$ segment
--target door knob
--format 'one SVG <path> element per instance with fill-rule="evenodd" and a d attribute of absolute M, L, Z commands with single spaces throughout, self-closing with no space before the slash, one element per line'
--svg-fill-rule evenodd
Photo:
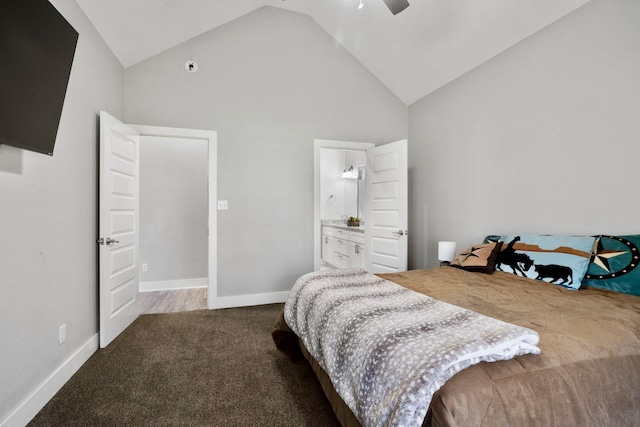
<path fill-rule="evenodd" d="M 107 246 L 113 243 L 118 243 L 120 242 L 116 240 L 111 238 L 112 237 L 107 237 L 106 239 L 102 238 L 99 238 L 97 241 L 98 244 L 102 245 L 106 244 Z"/>
<path fill-rule="evenodd" d="M 106 239 L 102 238 L 100 238 L 96 241 L 101 245 L 105 244 L 108 246 L 114 243 L 119 243 L 119 241 L 111 238 L 112 237 L 107 237 Z"/>
<path fill-rule="evenodd" d="M 398 236 L 402 236 L 406 233 L 402 230 L 398 230 L 400 231 L 393 232 L 393 234 Z"/>

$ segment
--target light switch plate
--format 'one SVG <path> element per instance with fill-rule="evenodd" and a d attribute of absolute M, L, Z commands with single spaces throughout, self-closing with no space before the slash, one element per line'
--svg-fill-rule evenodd
<path fill-rule="evenodd" d="M 228 201 L 226 200 L 218 200 L 217 204 L 218 208 L 218 210 L 228 210 Z"/>

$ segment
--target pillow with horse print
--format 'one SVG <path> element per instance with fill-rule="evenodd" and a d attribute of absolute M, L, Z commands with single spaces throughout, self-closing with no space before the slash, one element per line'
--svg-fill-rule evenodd
<path fill-rule="evenodd" d="M 551 283 L 572 289 L 579 289 L 588 267 L 596 237 L 586 236 L 532 235 L 503 235 L 500 239 L 504 242 L 501 250 L 496 259 L 496 270 L 502 271 Z"/>
<path fill-rule="evenodd" d="M 450 266 L 460 268 L 469 271 L 490 274 L 494 272 L 495 268 L 495 261 L 501 246 L 502 246 L 502 242 L 492 242 L 475 245 L 465 249 L 453 260 L 451 261 Z"/>

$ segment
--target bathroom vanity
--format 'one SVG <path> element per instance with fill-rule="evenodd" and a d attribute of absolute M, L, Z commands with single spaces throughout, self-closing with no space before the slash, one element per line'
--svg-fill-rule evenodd
<path fill-rule="evenodd" d="M 322 240 L 322 266 L 325 268 L 336 269 L 359 268 L 365 268 L 365 235 L 363 225 L 356 227 L 351 227 L 339 221 L 323 221 L 321 234 Z"/>

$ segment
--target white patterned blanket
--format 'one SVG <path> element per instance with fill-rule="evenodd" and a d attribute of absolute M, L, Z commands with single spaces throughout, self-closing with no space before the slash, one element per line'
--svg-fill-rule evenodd
<path fill-rule="evenodd" d="M 361 270 L 340 270 L 305 274 L 296 281 L 285 307 L 285 322 L 301 339 L 307 349 L 329 376 L 336 390 L 363 426 L 421 426 L 433 395 L 449 378 L 463 369 L 479 362 L 505 360 L 520 355 L 541 352 L 537 346 L 540 337 L 535 331 L 487 317 L 474 312 L 436 300 Z"/>

